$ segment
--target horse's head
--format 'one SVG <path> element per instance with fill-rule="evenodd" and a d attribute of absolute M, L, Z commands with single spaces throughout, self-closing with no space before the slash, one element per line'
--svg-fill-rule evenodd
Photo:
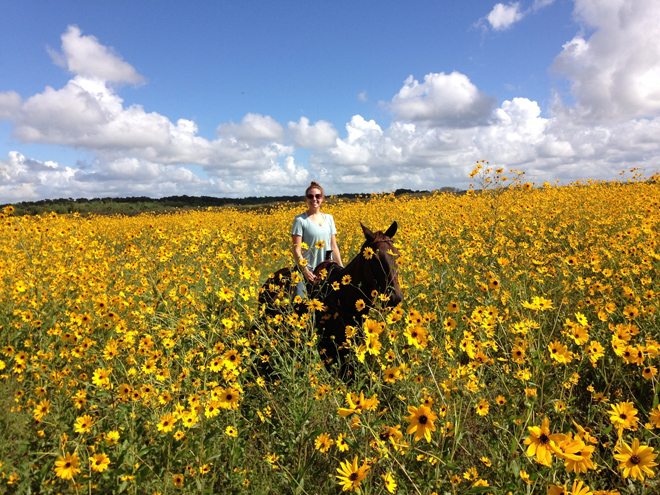
<path fill-rule="evenodd" d="M 371 267 L 372 273 L 375 279 L 377 289 L 379 293 L 386 294 L 389 298 L 386 303 L 389 306 L 395 306 L 401 302 L 403 298 L 402 292 L 398 280 L 398 272 L 396 259 L 400 254 L 394 245 L 392 239 L 397 230 L 398 226 L 395 220 L 391 225 L 384 233 L 380 231 L 373 232 L 361 223 L 361 226 L 366 240 L 362 247 L 362 255 L 367 261 Z"/>

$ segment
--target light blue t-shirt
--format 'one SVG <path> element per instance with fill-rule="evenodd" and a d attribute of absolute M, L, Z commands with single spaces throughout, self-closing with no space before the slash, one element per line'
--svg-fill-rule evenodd
<path fill-rule="evenodd" d="M 323 221 L 320 225 L 311 220 L 306 212 L 295 217 L 291 232 L 292 235 L 297 235 L 302 237 L 302 242 L 307 245 L 307 249 L 302 250 L 303 257 L 307 260 L 308 266 L 312 270 L 326 259 L 326 251 L 331 251 L 331 237 L 337 233 L 335 224 L 332 215 L 323 213 L 322 216 Z"/>

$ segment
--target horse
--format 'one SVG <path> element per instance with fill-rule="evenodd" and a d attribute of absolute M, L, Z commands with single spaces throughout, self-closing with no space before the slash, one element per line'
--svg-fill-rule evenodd
<path fill-rule="evenodd" d="M 360 223 L 365 239 L 358 254 L 343 268 L 333 261 L 325 261 L 315 268 L 314 272 L 322 281 L 316 284 L 307 284 L 308 300 L 315 313 L 314 326 L 318 335 L 318 350 L 328 371 L 338 365 L 338 375 L 345 381 L 352 380 L 354 372 L 349 355 L 346 327 L 360 328 L 363 316 L 381 300 L 388 307 L 396 306 L 404 299 L 399 283 L 396 259 L 399 253 L 393 242 L 398 226 L 395 220 L 385 232 L 379 231 L 374 232 Z M 295 289 L 300 276 L 298 270 L 286 267 L 270 275 L 259 291 L 260 314 L 267 320 L 283 314 L 283 301 L 296 301 Z M 309 307 L 300 301 L 294 305 L 294 311 L 301 316 Z"/>

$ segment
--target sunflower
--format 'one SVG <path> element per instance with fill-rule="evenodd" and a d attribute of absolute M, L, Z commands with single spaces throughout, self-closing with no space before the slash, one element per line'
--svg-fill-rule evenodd
<path fill-rule="evenodd" d="M 334 440 L 326 433 L 321 433 L 316 437 L 315 442 L 315 448 L 323 453 L 327 453 L 334 443 Z"/>
<path fill-rule="evenodd" d="M 358 467 L 358 458 L 356 455 L 352 462 L 347 460 L 340 463 L 340 468 L 337 468 L 338 475 L 336 475 L 338 482 L 342 487 L 342 491 L 354 491 L 359 488 L 361 482 L 365 479 L 370 467 L 365 461 Z"/>
<path fill-rule="evenodd" d="M 480 416 L 484 416 L 488 415 L 489 411 L 489 403 L 486 399 L 482 399 L 475 407 L 476 413 Z"/>
<path fill-rule="evenodd" d="M 570 434 L 563 436 L 563 440 L 559 441 L 557 446 L 553 451 L 558 457 L 564 460 L 566 470 L 569 472 L 584 473 L 591 469 L 597 469 L 591 458 L 595 448 L 593 445 L 586 445 L 580 437 Z"/>
<path fill-rule="evenodd" d="M 658 405 L 650 412 L 649 417 L 649 422 L 650 428 L 660 428 L 660 405 Z"/>
<path fill-rule="evenodd" d="M 78 455 L 74 452 L 73 454 L 66 454 L 55 461 L 55 474 L 60 478 L 66 480 L 72 480 L 76 474 L 80 472 Z"/>
<path fill-rule="evenodd" d="M 114 430 L 107 432 L 105 435 L 105 440 L 108 444 L 112 445 L 116 445 L 119 441 L 120 439 L 120 435 L 119 431 L 115 430 Z"/>
<path fill-rule="evenodd" d="M 645 477 L 654 477 L 655 473 L 652 468 L 658 465 L 654 461 L 657 455 L 653 453 L 654 448 L 644 445 L 640 445 L 639 439 L 635 438 L 630 446 L 622 440 L 618 445 L 615 450 L 614 458 L 619 462 L 619 468 L 622 472 L 624 478 L 630 477 L 640 481 L 644 481 Z"/>
<path fill-rule="evenodd" d="M 206 404 L 204 413 L 205 417 L 210 418 L 216 417 L 216 416 L 220 414 L 220 410 L 221 408 L 218 400 L 211 400 Z"/>
<path fill-rule="evenodd" d="M 237 350 L 231 349 L 226 351 L 222 357 L 223 365 L 229 369 L 235 369 L 240 365 L 241 359 L 240 355 Z"/>
<path fill-rule="evenodd" d="M 398 367 L 391 367 L 383 370 L 383 379 L 385 383 L 391 384 L 396 382 L 401 376 L 401 369 Z"/>
<path fill-rule="evenodd" d="M 593 339 L 586 348 L 587 355 L 593 367 L 595 367 L 597 362 L 600 358 L 604 356 L 604 348 L 601 343 Z"/>
<path fill-rule="evenodd" d="M 418 349 L 422 349 L 426 348 L 429 339 L 427 330 L 423 327 L 418 325 L 410 326 L 404 331 L 404 335 L 407 339 L 408 345 L 412 346 Z"/>
<path fill-rule="evenodd" d="M 517 344 L 512 348 L 511 354 L 512 358 L 511 356 L 512 361 L 518 364 L 523 364 L 526 359 L 526 350 L 524 346 L 525 345 Z"/>
<path fill-rule="evenodd" d="M 443 321 L 443 326 L 445 330 L 450 331 L 456 328 L 457 324 L 457 321 L 452 317 L 446 317 Z"/>
<path fill-rule="evenodd" d="M 226 409 L 238 409 L 240 397 L 240 392 L 236 389 L 230 387 L 222 391 L 219 397 L 218 403 L 221 408 Z"/>
<path fill-rule="evenodd" d="M 647 380 L 651 380 L 657 375 L 658 371 L 656 367 L 651 365 L 650 365 L 643 368 L 642 373 L 643 378 Z"/>
<path fill-rule="evenodd" d="M 185 478 L 183 474 L 173 474 L 172 477 L 172 481 L 173 485 L 177 488 L 181 488 L 184 486 Z"/>
<path fill-rule="evenodd" d="M 109 467 L 110 463 L 110 459 L 106 454 L 102 453 L 95 453 L 90 459 L 90 466 L 93 471 L 98 472 L 103 472 Z"/>
<path fill-rule="evenodd" d="M 428 407 L 424 405 L 420 405 L 419 407 L 409 406 L 407 411 L 411 414 L 406 419 L 409 423 L 407 431 L 408 434 L 415 433 L 415 441 L 418 441 L 424 437 L 429 444 L 431 440 L 431 432 L 436 430 L 434 423 L 438 416 Z"/>
<path fill-rule="evenodd" d="M 86 433 L 90 432 L 94 424 L 93 418 L 89 415 L 84 415 L 77 418 L 74 425 L 74 431 L 77 433 Z"/>
<path fill-rule="evenodd" d="M 41 400 L 35 407 L 33 411 L 33 416 L 36 421 L 39 422 L 43 419 L 45 415 L 47 415 L 50 409 L 50 402 L 47 400 Z"/>
<path fill-rule="evenodd" d="M 346 434 L 340 433 L 337 438 L 335 442 L 335 445 L 340 452 L 345 452 L 349 450 L 350 450 L 350 445 L 346 442 L 345 438 Z"/>
<path fill-rule="evenodd" d="M 393 494 L 395 493 L 397 488 L 397 484 L 395 479 L 391 472 L 387 472 L 380 476 L 383 480 L 383 483 L 385 488 L 388 492 Z"/>
<path fill-rule="evenodd" d="M 574 480 L 570 492 L 567 492 L 566 495 L 592 495 L 592 492 L 588 486 L 584 484 L 581 480 Z"/>
<path fill-rule="evenodd" d="M 619 433 L 626 429 L 636 430 L 638 423 L 637 410 L 631 402 L 627 401 L 611 405 L 610 416 L 610 420 L 614 426 L 618 429 Z"/>
<path fill-rule="evenodd" d="M 556 340 L 551 343 L 547 346 L 550 352 L 550 357 L 560 364 L 566 364 L 572 362 L 572 354 L 566 345 Z"/>
<path fill-rule="evenodd" d="M 548 467 L 552 464 L 552 443 L 558 438 L 558 434 L 550 434 L 549 420 L 547 417 L 543 419 L 541 426 L 531 426 L 527 428 L 530 434 L 523 442 L 528 445 L 527 454 L 530 457 L 535 457 L 537 462 Z"/>

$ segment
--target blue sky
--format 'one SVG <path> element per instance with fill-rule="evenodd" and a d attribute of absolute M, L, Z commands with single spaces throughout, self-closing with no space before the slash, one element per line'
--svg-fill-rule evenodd
<path fill-rule="evenodd" d="M 647 174 L 657 172 L 660 144 L 660 3 L 654 0 L 522 0 L 518 2 L 471 1 L 238 1 L 194 2 L 172 1 L 54 2 L 27 0 L 0 3 L 3 28 L 0 32 L 0 203 L 62 197 L 209 195 L 230 197 L 300 194 L 311 179 L 320 181 L 330 193 L 392 191 L 399 188 L 430 189 L 446 186 L 466 187 L 476 159 L 521 170 L 533 182 L 616 178 L 621 170 L 638 166 Z"/>

